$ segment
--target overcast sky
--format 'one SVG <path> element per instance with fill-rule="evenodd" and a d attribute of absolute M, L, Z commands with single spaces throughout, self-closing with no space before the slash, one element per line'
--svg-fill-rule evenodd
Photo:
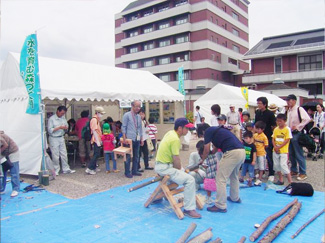
<path fill-rule="evenodd" d="M 22 46 L 26 36 L 37 31 L 39 44 L 39 55 L 48 57 L 109 65 L 114 67 L 114 15 L 128 5 L 133 0 L 27 0 L 1 0 L 1 29 L 0 52 L 0 66 L 6 57 L 9 51 L 20 52 Z M 250 0 L 249 11 L 250 47 L 252 47 L 265 37 L 325 27 L 325 0 Z"/>

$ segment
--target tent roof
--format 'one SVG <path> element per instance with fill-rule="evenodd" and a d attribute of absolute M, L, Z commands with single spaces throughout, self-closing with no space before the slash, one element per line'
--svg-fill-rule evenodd
<path fill-rule="evenodd" d="M 221 84 L 218 84 L 214 87 L 204 95 L 199 98 L 195 103 L 203 105 L 204 104 L 211 104 L 228 105 L 232 104 L 238 107 L 245 105 L 246 101 L 243 96 L 239 87 Z M 257 98 L 263 96 L 267 98 L 269 104 L 273 103 L 277 105 L 278 107 L 282 107 L 286 105 L 286 102 L 282 99 L 275 95 L 263 92 L 248 89 L 248 102 L 249 106 L 257 106 L 256 102 Z"/>
<path fill-rule="evenodd" d="M 151 101 L 183 101 L 183 95 L 161 80 L 149 72 L 145 71 L 133 70 L 102 65 L 39 57 L 40 80 L 42 99 L 74 100 L 109 101 L 121 100 L 130 101 L 134 100 Z M 14 99 L 25 98 L 27 93 L 21 89 L 19 92 L 12 92 L 12 89 L 17 89 L 17 87 L 25 87 L 19 74 L 19 66 L 20 54 L 14 53 L 9 53 L 7 58 L 0 71 L 0 80 L 1 94 L 0 101 Z"/>

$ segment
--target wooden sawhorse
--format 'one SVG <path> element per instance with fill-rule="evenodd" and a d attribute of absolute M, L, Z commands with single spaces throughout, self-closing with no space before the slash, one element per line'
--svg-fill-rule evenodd
<path fill-rule="evenodd" d="M 151 195 L 144 205 L 145 207 L 149 207 L 149 206 L 153 201 L 161 199 L 164 197 L 168 200 L 174 211 L 179 219 L 183 219 L 184 218 L 184 214 L 182 210 L 181 209 L 184 205 L 183 200 L 180 202 L 176 202 L 175 197 L 174 199 L 173 195 L 180 193 L 184 191 L 184 187 L 179 188 L 178 189 L 179 185 L 173 182 L 171 184 L 167 185 L 168 182 L 170 178 L 170 176 L 166 175 L 159 184 L 155 190 Z M 203 204 L 196 194 L 196 205 L 198 209 L 203 209 L 204 204 Z"/>

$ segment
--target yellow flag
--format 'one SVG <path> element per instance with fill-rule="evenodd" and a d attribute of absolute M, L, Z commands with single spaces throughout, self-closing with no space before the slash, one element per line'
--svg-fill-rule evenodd
<path fill-rule="evenodd" d="M 246 101 L 245 108 L 248 109 L 249 108 L 248 101 L 248 87 L 241 87 L 241 90 L 242 94 Z"/>

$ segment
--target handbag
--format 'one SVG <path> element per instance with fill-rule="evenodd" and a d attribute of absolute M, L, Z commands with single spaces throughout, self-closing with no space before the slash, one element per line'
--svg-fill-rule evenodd
<path fill-rule="evenodd" d="M 204 181 L 204 189 L 207 191 L 216 191 L 216 183 L 214 178 L 205 178 Z"/>
<path fill-rule="evenodd" d="M 147 146 L 149 151 L 150 151 L 154 150 L 154 146 L 150 137 L 146 140 L 147 142 Z"/>

